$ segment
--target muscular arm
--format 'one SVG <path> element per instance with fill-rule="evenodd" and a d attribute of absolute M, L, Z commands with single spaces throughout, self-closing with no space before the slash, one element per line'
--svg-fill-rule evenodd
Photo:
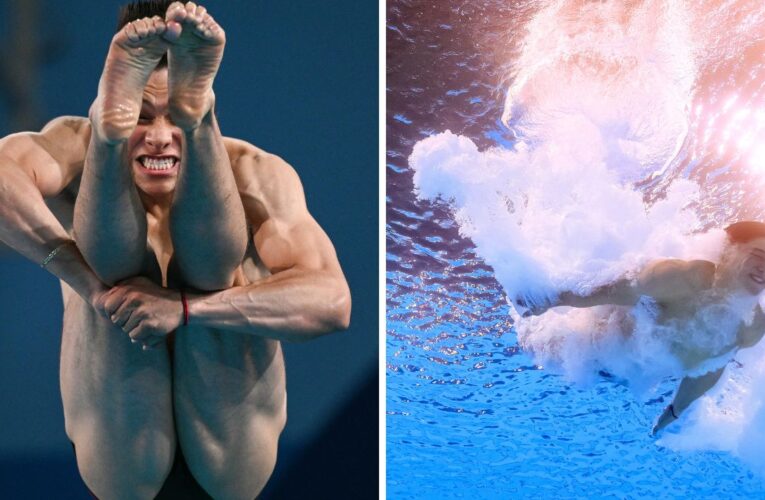
<path fill-rule="evenodd" d="M 267 278 L 245 286 L 235 287 L 209 295 L 189 296 L 190 323 L 245 333 L 249 333 L 279 340 L 301 341 L 335 330 L 347 328 L 350 314 L 350 293 L 329 241 L 317 227 L 306 226 L 294 228 L 291 237 L 303 237 L 315 244 L 310 250 L 313 256 L 301 255 L 293 265 Z"/>
<path fill-rule="evenodd" d="M 331 242 L 307 210 L 302 187 L 294 170 L 279 158 L 260 152 L 239 159 L 239 184 L 245 188 L 242 194 L 248 217 L 256 223 L 255 246 L 262 261 L 273 274 L 269 277 L 250 284 L 203 296 L 191 296 L 189 304 L 191 323 L 264 336 L 281 340 L 306 340 L 330 331 L 348 327 L 350 312 L 350 293 Z"/>
<path fill-rule="evenodd" d="M 671 259 L 652 262 L 644 268 L 635 279 L 622 278 L 613 283 L 596 288 L 593 292 L 587 295 L 580 295 L 570 292 L 561 292 L 559 305 L 574 307 L 589 307 L 608 304 L 629 306 L 635 304 L 641 296 L 650 296 L 658 302 L 672 301 L 693 295 L 710 286 L 713 280 L 715 267 L 713 263 L 701 260 L 687 261 Z"/>
<path fill-rule="evenodd" d="M 58 195 L 80 172 L 86 147 L 87 125 L 85 119 L 65 117 L 54 120 L 39 133 L 22 133 L 9 136 L 0 140 L 0 239 L 23 256 L 37 263 L 41 262 L 52 250 L 71 239 L 66 230 L 45 203 L 44 198 Z M 92 303 L 95 295 L 103 292 L 105 288 L 85 262 L 75 245 L 64 245 L 46 269 L 68 284 L 81 296 Z"/>

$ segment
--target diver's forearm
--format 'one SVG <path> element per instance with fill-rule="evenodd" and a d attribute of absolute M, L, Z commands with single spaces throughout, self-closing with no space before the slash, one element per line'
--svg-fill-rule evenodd
<path fill-rule="evenodd" d="M 579 294 L 570 291 L 562 292 L 559 296 L 559 305 L 580 308 L 592 307 L 599 305 L 613 305 L 632 306 L 638 302 L 640 295 L 634 284 L 633 280 L 622 278 L 614 282 L 596 288 L 587 294 Z"/>
<path fill-rule="evenodd" d="M 189 296 L 189 324 L 255 335 L 285 341 L 305 341 L 330 332 L 347 328 L 349 322 L 351 302 L 347 284 L 343 278 L 327 272 L 289 270 L 252 284 L 209 294 Z"/>
<path fill-rule="evenodd" d="M 199 127 L 184 132 L 182 160 L 174 195 L 170 218 L 170 230 L 175 251 L 174 258 L 185 285 L 204 290 L 219 290 L 231 286 L 234 272 L 242 261 L 247 247 L 248 234 L 244 210 L 227 152 L 212 109 L 205 117 Z"/>
<path fill-rule="evenodd" d="M 85 262 L 75 245 L 70 244 L 70 236 L 45 203 L 41 193 L 29 176 L 18 167 L 7 161 L 0 161 L 0 240 L 26 258 L 38 264 L 42 263 L 51 252 L 60 247 L 54 258 L 47 264 L 46 269 L 70 286 L 77 293 L 91 303 L 95 295 L 105 290 L 104 286 Z"/>
<path fill-rule="evenodd" d="M 105 283 L 112 283 L 139 274 L 142 270 L 146 253 L 146 239 L 147 227 L 146 214 L 133 181 L 131 171 L 124 163 L 122 144 L 110 145 L 99 138 L 94 129 L 85 161 L 80 188 L 74 210 L 74 233 L 81 252 L 92 269 Z"/>

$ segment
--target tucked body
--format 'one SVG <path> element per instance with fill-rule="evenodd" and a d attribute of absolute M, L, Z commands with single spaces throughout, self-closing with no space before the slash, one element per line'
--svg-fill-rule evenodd
<path fill-rule="evenodd" d="M 188 1 L 137 6 L 112 41 L 96 99 L 87 118 L 65 117 L 52 121 L 39 133 L 22 133 L 0 139 L 0 235 L 7 244 L 35 262 L 45 262 L 48 270 L 61 279 L 65 309 L 61 359 L 61 386 L 67 433 L 76 447 L 79 470 L 87 485 L 100 498 L 154 498 L 168 479 L 179 446 L 193 476 L 207 493 L 216 498 L 252 498 L 261 490 L 274 468 L 278 438 L 286 422 L 285 368 L 279 341 L 304 341 L 349 325 L 350 295 L 331 242 L 308 212 L 298 176 L 283 160 L 244 141 L 222 137 L 217 122 L 212 84 L 225 46 L 225 33 L 204 8 Z M 148 16 L 145 8 L 162 10 Z"/>

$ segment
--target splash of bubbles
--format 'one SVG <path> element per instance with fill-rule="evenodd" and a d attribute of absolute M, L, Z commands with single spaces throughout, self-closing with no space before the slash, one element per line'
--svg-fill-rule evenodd
<path fill-rule="evenodd" d="M 545 303 L 565 289 L 581 293 L 634 273 L 650 259 L 667 258 L 718 260 L 724 236 L 720 229 L 702 233 L 700 187 L 694 181 L 671 176 L 661 196 L 649 202 L 636 183 L 661 177 L 676 159 L 687 138 L 693 93 L 700 65 L 713 66 L 708 57 L 729 58 L 732 48 L 718 34 L 727 32 L 733 40 L 751 36 L 752 28 L 736 21 L 733 31 L 724 28 L 721 15 L 758 24 L 764 15 L 741 17 L 748 10 L 738 5 L 717 5 L 710 1 L 695 7 L 680 1 L 610 2 L 573 2 L 561 0 L 548 3 L 528 23 L 522 49 L 506 98 L 503 120 L 518 139 L 511 148 L 494 147 L 481 152 L 473 141 L 447 131 L 418 142 L 409 159 L 417 195 L 423 199 L 442 199 L 451 203 L 462 234 L 473 240 L 479 254 L 492 266 L 509 299 Z M 555 362 L 569 378 L 585 382 L 602 366 L 627 379 L 641 392 L 663 377 L 683 374 L 683 367 L 654 333 L 655 323 L 637 309 L 630 320 L 621 309 L 605 307 L 552 313 L 519 325 L 519 341 L 543 362 Z M 673 439 L 677 449 L 726 449 L 751 462 L 755 454 L 740 436 L 765 422 L 765 410 L 755 403 L 737 427 L 715 433 L 705 424 L 711 410 L 696 409 L 697 426 Z M 716 389 L 754 403 L 760 401 L 749 393 L 762 385 L 750 384 L 745 391 L 728 375 Z M 630 336 L 623 336 L 625 320 L 644 324 Z M 765 371 L 765 361 L 752 360 L 753 370 Z M 698 437 L 706 433 L 717 439 L 716 445 Z M 698 36 L 702 24 L 714 37 Z"/>

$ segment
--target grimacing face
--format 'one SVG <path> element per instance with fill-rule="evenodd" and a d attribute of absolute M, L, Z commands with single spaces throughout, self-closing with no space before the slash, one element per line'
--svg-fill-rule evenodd
<path fill-rule="evenodd" d="M 765 289 L 765 238 L 759 238 L 740 246 L 739 252 L 741 252 L 741 263 L 738 275 L 740 284 L 752 295 L 757 295 Z"/>
<path fill-rule="evenodd" d="M 127 143 L 127 152 L 128 160 L 133 172 L 134 181 L 139 190 L 150 197 L 160 197 L 170 195 L 174 190 L 179 170 L 182 147 L 182 132 L 170 119 L 168 105 L 168 73 L 166 67 L 153 72 L 144 90 L 142 106 L 138 123 Z"/>

